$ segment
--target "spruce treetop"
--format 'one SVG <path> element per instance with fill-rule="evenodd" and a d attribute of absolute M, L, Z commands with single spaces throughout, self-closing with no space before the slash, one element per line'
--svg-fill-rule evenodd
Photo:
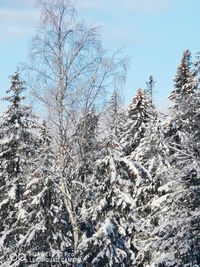
<path fill-rule="evenodd" d="M 124 152 L 128 155 L 129 155 L 137 148 L 145 133 L 152 118 L 154 117 L 155 113 L 155 109 L 146 93 L 139 89 L 136 95 L 133 99 L 128 109 L 128 119 L 125 125 L 124 126 L 124 132 L 121 137 L 121 142 Z"/>
<path fill-rule="evenodd" d="M 153 107 L 149 98 L 145 92 L 141 89 L 138 89 L 138 90 L 135 96 L 134 96 L 132 101 L 128 108 L 128 117 L 134 120 L 136 119 L 138 115 L 141 116 L 145 116 L 147 119 L 148 120 L 152 114 L 152 107 Z"/>
<path fill-rule="evenodd" d="M 193 93 L 195 89 L 197 89 L 198 86 L 197 81 L 195 78 L 194 73 L 192 70 L 191 53 L 189 50 L 186 50 L 183 54 L 183 56 L 180 64 L 178 68 L 177 73 L 174 79 L 174 85 L 175 89 L 172 92 L 169 98 L 172 100 L 174 100 L 176 102 L 179 98 L 183 99 L 182 98 L 187 96 Z"/>

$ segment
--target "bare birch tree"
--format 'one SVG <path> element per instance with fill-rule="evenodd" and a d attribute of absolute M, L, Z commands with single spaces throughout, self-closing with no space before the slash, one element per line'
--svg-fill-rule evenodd
<path fill-rule="evenodd" d="M 31 44 L 30 55 L 30 64 L 26 67 L 28 78 L 34 94 L 48 112 L 51 123 L 55 132 L 57 146 L 59 154 L 59 164 L 62 188 L 66 208 L 68 212 L 73 231 L 73 240 L 74 252 L 75 254 L 78 242 L 78 224 L 75 211 L 76 204 L 75 199 L 71 194 L 73 185 L 68 169 L 69 161 L 75 161 L 70 152 L 69 140 L 77 123 L 80 114 L 94 106 L 100 113 L 104 106 L 107 92 L 123 82 L 126 70 L 126 64 L 125 60 L 120 58 L 118 53 L 111 54 L 110 52 L 104 50 L 98 30 L 99 29 L 93 27 L 89 28 L 78 21 L 73 1 L 71 0 L 40 0 L 38 4 L 41 10 L 41 14 L 40 21 L 37 33 L 33 39 Z"/>

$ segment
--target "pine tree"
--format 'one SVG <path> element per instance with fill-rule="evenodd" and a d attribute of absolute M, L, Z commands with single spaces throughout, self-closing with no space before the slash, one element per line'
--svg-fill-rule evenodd
<path fill-rule="evenodd" d="M 11 81 L 11 87 L 7 92 L 8 96 L 3 99 L 9 103 L 7 110 L 1 117 L 0 133 L 1 151 L 0 155 L 1 171 L 0 175 L 1 181 L 0 215 L 1 219 L 0 236 L 2 253 L 1 256 L 3 263 L 8 252 L 15 252 L 15 246 L 24 230 L 22 226 L 18 224 L 19 219 L 23 212 L 21 209 L 28 175 L 31 169 L 36 153 L 36 146 L 37 136 L 32 132 L 38 127 L 35 121 L 36 117 L 32 114 L 31 108 L 23 105 L 22 101 L 26 98 L 22 95 L 25 90 L 25 84 L 20 78 L 18 70 L 15 74 L 10 77 Z"/>
<path fill-rule="evenodd" d="M 128 109 L 128 118 L 127 122 L 124 126 L 124 131 L 121 137 L 121 144 L 126 155 L 130 155 L 139 145 L 144 136 L 149 123 L 153 115 L 153 108 L 151 102 L 149 98 L 142 90 L 138 90 L 137 94 L 136 95 L 133 99 Z"/>

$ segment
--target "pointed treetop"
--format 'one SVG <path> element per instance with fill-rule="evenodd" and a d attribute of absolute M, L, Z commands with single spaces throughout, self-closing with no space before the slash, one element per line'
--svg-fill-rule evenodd
<path fill-rule="evenodd" d="M 18 108 L 21 101 L 21 100 L 25 99 L 25 97 L 20 95 L 26 90 L 25 86 L 25 82 L 21 80 L 19 70 L 17 70 L 14 74 L 9 76 L 10 80 L 11 80 L 11 84 L 10 88 L 6 91 L 6 94 L 11 94 L 7 96 L 2 98 L 2 101 L 10 101 L 8 102 L 13 103 L 14 107 Z"/>
<path fill-rule="evenodd" d="M 174 79 L 174 84 L 175 90 L 173 90 L 169 98 L 172 100 L 177 98 L 178 95 L 184 96 L 189 95 L 194 92 L 194 91 L 197 87 L 198 86 L 197 81 L 195 78 L 195 74 L 193 72 L 191 68 L 192 64 L 191 59 L 191 54 L 190 50 L 186 50 L 183 54 L 183 56 L 181 60 L 181 62 L 178 68 L 177 73 Z"/>
<path fill-rule="evenodd" d="M 112 144 L 118 142 L 123 131 L 123 127 L 126 121 L 126 119 L 125 110 L 123 109 L 122 100 L 120 94 L 116 91 L 118 90 L 114 90 L 111 96 L 110 100 L 108 104 L 107 113 L 106 123 L 109 134 L 109 138 Z"/>
<path fill-rule="evenodd" d="M 155 93 L 154 89 L 156 82 L 154 79 L 153 75 L 151 75 L 150 74 L 149 79 L 146 83 L 147 87 L 148 88 L 144 91 L 149 95 L 151 103 L 153 103 L 153 97 Z"/>
<path fill-rule="evenodd" d="M 135 113 L 135 110 L 144 110 L 150 103 L 150 101 L 147 95 L 142 89 L 138 89 L 138 90 L 135 96 L 134 96 L 132 101 L 128 109 L 129 118 L 130 117 Z"/>
<path fill-rule="evenodd" d="M 10 80 L 11 80 L 11 84 L 10 88 L 5 92 L 7 93 L 14 92 L 18 95 L 25 90 L 25 82 L 20 79 L 20 75 L 19 70 L 18 68 L 17 70 L 14 74 L 9 76 Z"/>

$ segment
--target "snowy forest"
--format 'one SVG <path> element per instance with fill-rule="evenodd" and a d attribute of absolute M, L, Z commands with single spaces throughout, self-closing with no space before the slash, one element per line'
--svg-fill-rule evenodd
<path fill-rule="evenodd" d="M 147 89 L 138 89 L 127 108 L 123 103 L 121 95 L 127 69 L 127 59 L 119 52 L 108 51 L 104 48 L 98 28 L 89 27 L 79 20 L 73 2 L 68 0 L 40 0 L 39 5 L 41 14 L 37 32 L 31 41 L 29 61 L 21 65 L 10 77 L 10 85 L 3 100 L 6 107 L 0 118 L 0 267 L 7 267 L 141 267 L 200 267 L 200 261 L 200 110 L 200 53 L 193 57 L 188 49 L 180 57 L 180 63 L 174 76 L 174 86 L 169 97 L 171 106 L 164 114 L 154 105 L 154 81 L 152 75 L 147 83 Z M 34 100 L 34 105 L 29 105 L 30 95 Z"/>

